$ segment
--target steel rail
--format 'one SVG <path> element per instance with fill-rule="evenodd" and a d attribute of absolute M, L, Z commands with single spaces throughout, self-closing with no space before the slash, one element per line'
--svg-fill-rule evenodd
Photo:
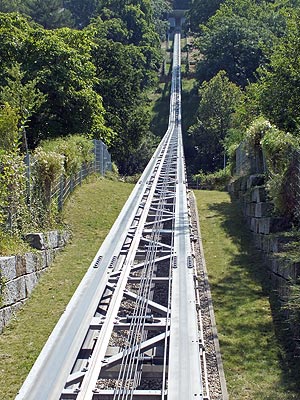
<path fill-rule="evenodd" d="M 112 228 L 96 255 L 87 272 L 17 395 L 16 400 L 45 400 L 148 399 L 175 400 L 185 398 L 209 399 L 205 368 L 205 354 L 201 329 L 201 314 L 197 309 L 196 277 L 191 238 L 181 127 L 180 33 L 177 29 L 174 36 L 172 78 L 168 129 L 166 133 Z M 160 389 L 153 390 L 150 383 L 152 378 L 161 383 Z M 162 296 L 158 295 L 160 291 L 167 292 Z"/>

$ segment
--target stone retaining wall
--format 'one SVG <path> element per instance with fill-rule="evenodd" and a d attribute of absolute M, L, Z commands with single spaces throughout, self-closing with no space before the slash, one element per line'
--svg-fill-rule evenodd
<path fill-rule="evenodd" d="M 300 256 L 298 249 L 300 241 L 300 236 L 290 230 L 291 226 L 288 220 L 284 218 L 274 216 L 272 203 L 268 202 L 263 177 L 261 176 L 254 176 L 242 177 L 229 185 L 229 191 L 232 197 L 239 200 L 248 225 L 252 233 L 254 241 L 256 247 L 261 250 L 267 267 L 269 271 L 270 283 L 272 292 L 277 294 L 277 298 L 281 304 L 285 303 L 288 299 L 290 295 L 290 287 L 292 283 L 296 283 L 300 276 Z M 291 332 L 294 339 L 295 348 L 295 352 L 300 355 L 299 332 L 299 327 L 295 325 L 290 325 Z M 288 319 L 288 310 L 282 309 L 284 317 Z"/>
<path fill-rule="evenodd" d="M 70 236 L 68 232 L 51 231 L 46 233 L 33 233 L 27 234 L 25 238 L 35 250 L 24 255 L 0 257 L 0 333 L 4 327 L 8 323 L 15 313 L 25 302 L 38 282 L 40 277 L 52 263 L 56 253 L 64 247 Z"/>

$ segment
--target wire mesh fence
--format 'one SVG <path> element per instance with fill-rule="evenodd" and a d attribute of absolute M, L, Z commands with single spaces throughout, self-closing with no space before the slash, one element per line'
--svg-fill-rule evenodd
<path fill-rule="evenodd" d="M 53 206 L 59 211 L 61 211 L 64 203 L 67 198 L 74 190 L 85 178 L 93 173 L 98 173 L 103 175 L 108 171 L 112 171 L 111 157 L 105 144 L 99 140 L 93 140 L 94 147 L 93 150 L 94 154 L 93 161 L 87 164 L 83 164 L 76 174 L 70 176 L 62 175 L 53 182 L 49 182 L 48 185 L 41 186 L 41 179 L 36 175 L 34 158 L 28 154 L 24 160 L 20 159 L 20 165 L 23 165 L 20 179 L 14 175 L 10 178 L 11 182 L 6 182 L 6 196 L 0 198 L 0 215 L 1 227 L 9 232 L 14 232 L 19 230 L 29 218 L 32 224 L 34 219 L 39 223 Z M 2 174 L 4 165 L 0 164 L 0 174 Z"/>
<path fill-rule="evenodd" d="M 98 173 L 104 175 L 107 171 L 111 171 L 112 167 L 111 156 L 107 149 L 106 145 L 102 141 L 98 140 L 94 140 L 94 159 L 91 163 L 87 164 L 83 164 L 78 172 L 72 176 L 68 176 L 62 175 L 56 180 L 52 186 L 51 193 L 51 199 L 57 202 L 57 207 L 60 212 L 64 203 L 67 198 L 74 190 L 78 185 L 80 185 L 85 178 L 93 173 Z"/>

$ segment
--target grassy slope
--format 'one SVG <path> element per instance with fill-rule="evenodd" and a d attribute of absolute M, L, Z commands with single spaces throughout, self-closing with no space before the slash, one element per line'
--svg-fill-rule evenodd
<path fill-rule="evenodd" d="M 49 272 L 44 275 L 28 302 L 18 314 L 16 319 L 8 326 L 0 337 L 0 400 L 7 400 L 13 399 L 44 344 L 89 265 L 129 195 L 133 187 L 132 185 L 93 178 L 76 191 L 67 205 L 65 212 L 65 219 L 74 232 L 72 241 L 63 252 L 59 254 Z"/>
<path fill-rule="evenodd" d="M 300 399 L 300 394 L 293 391 L 291 380 L 281 364 L 280 348 L 276 339 L 266 287 L 263 286 L 266 279 L 259 254 L 251 245 L 251 238 L 245 227 L 238 208 L 230 202 L 228 194 L 220 192 L 208 191 L 195 191 L 198 204 L 203 242 L 209 277 L 211 287 L 226 378 L 231 400 L 285 400 Z"/>

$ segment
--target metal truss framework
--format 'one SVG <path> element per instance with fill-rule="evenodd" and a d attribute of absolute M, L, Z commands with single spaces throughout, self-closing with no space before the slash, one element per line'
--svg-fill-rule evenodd
<path fill-rule="evenodd" d="M 196 285 L 197 280 L 190 227 L 185 168 L 181 132 L 180 31 L 175 33 L 174 44 L 173 71 L 168 130 L 107 238 L 99 250 L 84 278 L 34 366 L 16 399 L 96 400 L 127 399 L 209 399 L 205 368 L 205 355 Z"/>

